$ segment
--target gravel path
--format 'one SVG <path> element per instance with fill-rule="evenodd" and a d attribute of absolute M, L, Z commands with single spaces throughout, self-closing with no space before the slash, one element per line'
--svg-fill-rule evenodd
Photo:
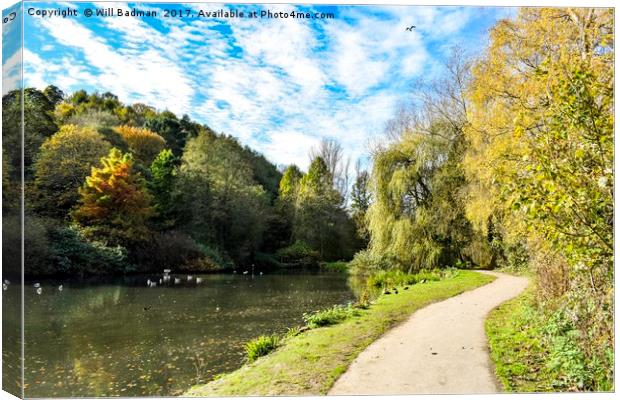
<path fill-rule="evenodd" d="M 496 276 L 496 280 L 491 283 L 438 303 L 432 304 L 414 313 L 407 321 L 391 330 L 364 350 L 337 381 L 328 394 L 333 395 L 361 395 L 420 394 L 495 393 L 500 391 L 492 369 L 484 327 L 484 322 L 488 313 L 502 303 L 516 296 L 527 287 L 528 279 L 500 273 L 484 271 L 484 273 Z"/>

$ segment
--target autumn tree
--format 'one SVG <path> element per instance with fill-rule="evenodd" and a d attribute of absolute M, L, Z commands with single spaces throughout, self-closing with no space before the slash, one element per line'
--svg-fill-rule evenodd
<path fill-rule="evenodd" d="M 96 165 L 102 157 L 109 153 L 110 145 L 97 132 L 90 128 L 81 128 L 74 125 L 63 125 L 59 131 L 46 140 L 42 145 L 34 165 L 34 188 L 35 200 L 38 210 L 43 214 L 63 218 L 79 199 L 78 188 L 83 185 L 85 179 L 89 174 L 92 166 Z"/>
<path fill-rule="evenodd" d="M 79 204 L 72 214 L 73 219 L 88 230 L 90 236 L 97 239 L 106 241 L 112 244 L 121 244 L 134 243 L 146 238 L 148 233 L 147 222 L 153 213 L 153 209 L 151 205 L 152 199 L 146 188 L 145 180 L 133 170 L 134 161 L 130 154 L 124 154 L 117 149 L 113 148 L 106 157 L 101 158 L 101 167 L 93 167 L 90 175 L 84 184 L 79 190 L 80 197 Z"/>
<path fill-rule="evenodd" d="M 165 140 L 157 134 L 147 129 L 131 127 L 126 125 L 115 128 L 115 131 L 120 134 L 127 144 L 135 160 L 146 166 L 150 165 L 154 159 L 164 148 L 166 144 Z"/>
<path fill-rule="evenodd" d="M 576 344 L 575 356 L 586 361 L 581 365 L 585 374 L 567 384 L 595 390 L 608 390 L 613 381 L 610 355 L 613 344 L 612 310 L 613 306 L 613 82 L 613 9 L 524 8 L 515 19 L 501 21 L 491 30 L 491 41 L 487 52 L 474 67 L 472 84 L 469 89 L 471 125 L 467 129 L 467 140 L 471 143 L 464 163 L 470 182 L 468 190 L 468 215 L 480 230 L 492 215 L 503 215 L 502 227 L 509 236 L 525 237 L 539 278 L 538 292 L 540 301 L 548 310 L 555 310 L 554 319 L 573 332 L 569 344 Z M 606 376 L 600 376 L 600 371 L 610 371 Z"/>

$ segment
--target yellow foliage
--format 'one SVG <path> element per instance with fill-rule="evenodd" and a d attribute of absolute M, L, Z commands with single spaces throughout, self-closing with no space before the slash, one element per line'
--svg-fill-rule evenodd
<path fill-rule="evenodd" d="M 115 128 L 115 131 L 120 134 L 127 144 L 130 150 L 133 154 L 136 160 L 148 165 L 152 162 L 157 155 L 164 149 L 166 142 L 160 135 L 144 128 L 138 128 L 124 125 Z"/>

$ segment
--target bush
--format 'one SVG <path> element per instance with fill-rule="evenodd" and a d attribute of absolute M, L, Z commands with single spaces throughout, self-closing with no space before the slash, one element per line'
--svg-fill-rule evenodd
<path fill-rule="evenodd" d="M 343 261 L 337 261 L 333 262 L 324 262 L 320 264 L 321 269 L 332 272 L 338 272 L 342 273 L 348 271 L 348 263 Z"/>
<path fill-rule="evenodd" d="M 417 273 L 413 274 L 406 273 L 400 270 L 394 269 L 386 271 L 382 271 L 375 273 L 368 277 L 367 284 L 369 287 L 380 288 L 409 285 L 433 281 L 438 281 L 442 279 L 451 278 L 458 274 L 458 270 L 452 268 L 448 268 L 443 270 L 436 269 L 430 270 L 423 270 Z"/>
<path fill-rule="evenodd" d="M 254 361 L 260 357 L 264 356 L 270 353 L 275 350 L 278 346 L 280 341 L 276 335 L 265 336 L 263 335 L 246 343 L 244 347 L 248 361 Z"/>
<path fill-rule="evenodd" d="M 357 253 L 349 264 L 349 270 L 354 273 L 370 273 L 378 271 L 388 270 L 392 268 L 392 264 L 384 257 L 375 255 L 371 251 L 367 250 L 362 250 Z"/>
<path fill-rule="evenodd" d="M 256 252 L 254 260 L 256 267 L 260 270 L 276 270 L 282 268 L 282 264 L 272 255 L 260 252 Z"/>
<path fill-rule="evenodd" d="M 195 272 L 203 272 L 223 270 L 231 266 L 229 259 L 218 250 L 196 242 L 191 236 L 179 231 L 171 231 L 162 233 L 152 233 L 151 240 L 142 242 L 131 250 L 131 260 L 139 265 L 142 272 L 159 271 L 165 268 L 170 268 L 176 271 Z"/>
<path fill-rule="evenodd" d="M 351 317 L 359 315 L 359 311 L 352 306 L 351 305 L 343 306 L 336 305 L 336 306 L 310 314 L 306 313 L 303 314 L 303 318 L 308 327 L 312 328 L 333 325 L 343 321 Z"/>
<path fill-rule="evenodd" d="M 52 267 L 51 274 L 79 275 L 123 273 L 131 272 L 135 269 L 127 260 L 127 250 L 120 246 L 111 247 L 97 241 L 88 241 L 78 226 L 71 226 L 51 230 L 50 234 Z"/>
<path fill-rule="evenodd" d="M 276 252 L 276 256 L 282 263 L 295 264 L 307 266 L 317 266 L 319 259 L 319 253 L 311 248 L 307 243 L 300 241 L 296 241 L 295 243 L 287 247 L 280 249 Z"/>
<path fill-rule="evenodd" d="M 208 270 L 220 270 L 229 269 L 235 266 L 233 262 L 226 252 L 210 246 L 203 244 L 198 243 L 198 246 L 204 255 L 201 259 L 201 264 Z"/>

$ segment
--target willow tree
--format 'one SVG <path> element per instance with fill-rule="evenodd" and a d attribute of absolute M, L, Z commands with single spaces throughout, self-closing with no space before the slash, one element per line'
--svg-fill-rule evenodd
<path fill-rule="evenodd" d="M 538 287 L 541 301 L 557 305 L 562 319 L 579 344 L 579 356 L 588 361 L 586 368 L 589 378 L 580 382 L 582 386 L 606 391 L 604 382 L 612 382 L 611 375 L 604 379 L 594 379 L 608 362 L 613 343 L 612 319 L 613 299 L 613 99 L 613 9 L 565 9 L 525 8 L 515 19 L 500 21 L 491 32 L 491 43 L 485 56 L 475 65 L 469 93 L 471 124 L 466 131 L 470 146 L 464 163 L 471 184 L 468 191 L 468 214 L 477 226 L 483 225 L 491 212 L 506 215 L 505 228 L 511 235 L 528 237 L 532 254 L 539 259 L 535 266 L 539 274 Z"/>
<path fill-rule="evenodd" d="M 370 251 L 374 256 L 384 258 L 400 268 L 409 271 L 455 264 L 469 259 L 465 250 L 471 240 L 471 227 L 465 217 L 464 206 L 459 194 L 466 181 L 460 164 L 464 149 L 463 128 L 466 123 L 467 104 L 463 96 L 469 77 L 467 59 L 459 49 L 454 49 L 443 74 L 436 80 L 420 83 L 414 95 L 413 108 L 403 109 L 389 125 L 389 135 L 393 140 L 389 146 L 375 150 L 371 183 L 373 202 L 368 210 L 366 218 L 370 235 Z"/>

